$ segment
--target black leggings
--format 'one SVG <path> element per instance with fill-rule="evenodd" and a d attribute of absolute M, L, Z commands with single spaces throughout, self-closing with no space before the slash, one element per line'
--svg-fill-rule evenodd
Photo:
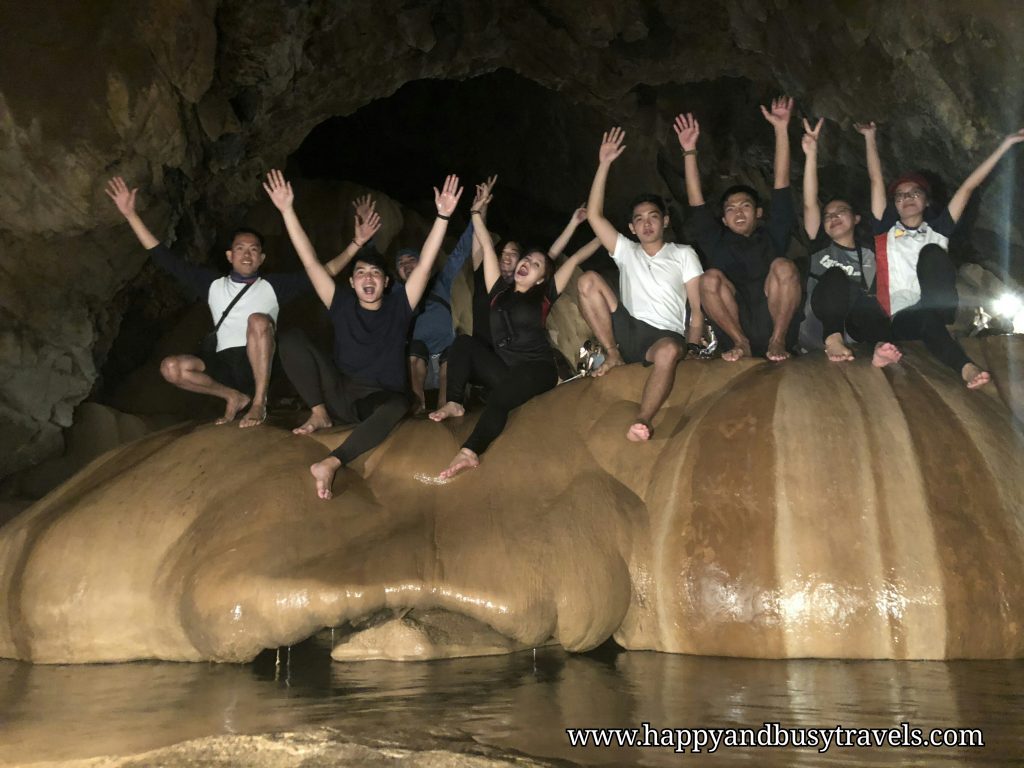
<path fill-rule="evenodd" d="M 922 340 L 929 351 L 943 363 L 959 374 L 964 366 L 971 362 L 961 346 L 947 330 L 946 325 L 954 321 L 958 302 L 956 286 L 956 269 L 946 251 L 937 244 L 927 244 L 920 252 L 917 267 L 917 272 L 921 290 L 921 298 L 917 303 L 898 312 L 891 318 L 894 340 Z"/>
<path fill-rule="evenodd" d="M 836 333 L 846 333 L 857 342 L 874 343 L 893 340 L 890 319 L 875 298 L 871 296 L 839 267 L 831 267 L 820 277 L 811 295 L 811 308 L 822 324 L 822 341 Z"/>
<path fill-rule="evenodd" d="M 346 440 L 331 454 L 347 465 L 361 454 L 379 445 L 406 414 L 410 405 L 407 395 L 360 383 L 339 371 L 331 359 L 314 345 L 304 333 L 294 328 L 279 334 L 278 340 L 279 355 L 286 374 L 308 407 L 324 405 L 333 419 L 343 424 L 358 424 Z"/>
<path fill-rule="evenodd" d="M 490 389 L 486 405 L 475 428 L 462 447 L 481 455 L 505 427 L 510 412 L 533 397 L 551 389 L 557 384 L 557 372 L 553 356 L 550 361 L 527 362 L 512 366 L 507 365 L 488 344 L 472 336 L 459 336 L 450 348 L 448 359 L 448 399 L 462 405 L 466 386 L 471 382 L 482 384 Z"/>

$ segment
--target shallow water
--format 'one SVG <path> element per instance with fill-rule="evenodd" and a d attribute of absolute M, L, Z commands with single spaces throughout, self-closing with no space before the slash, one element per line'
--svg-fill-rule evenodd
<path fill-rule="evenodd" d="M 507 656 L 420 663 L 332 663 L 326 637 L 281 652 L 280 667 L 270 652 L 248 665 L 146 663 L 82 666 L 40 666 L 0 661 L 0 765 L 136 753 L 203 736 L 288 731 L 311 726 L 330 726 L 357 743 L 472 751 L 478 743 L 557 762 L 590 765 L 677 765 L 697 761 L 722 765 L 1020 765 L 1024 752 L 1024 662 L 949 662 L 757 661 L 618 651 L 609 647 L 588 655 L 570 655 L 554 647 Z M 897 727 L 904 721 L 921 728 L 979 728 L 983 731 L 984 748 L 832 748 L 823 754 L 814 749 L 720 747 L 716 754 L 675 754 L 671 748 L 571 748 L 565 729 L 575 727 L 637 728 L 645 721 L 657 728 L 706 727 L 759 728 L 768 721 L 784 727 Z"/>

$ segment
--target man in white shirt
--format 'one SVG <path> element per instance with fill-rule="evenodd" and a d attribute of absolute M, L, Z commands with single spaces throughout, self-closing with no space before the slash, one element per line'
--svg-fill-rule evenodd
<path fill-rule="evenodd" d="M 687 344 L 699 344 L 704 328 L 698 285 L 702 269 L 695 251 L 688 246 L 664 242 L 664 231 L 669 221 L 663 201 L 655 195 L 642 195 L 634 200 L 629 228 L 639 241 L 635 242 L 620 234 L 603 214 L 606 183 L 611 164 L 622 154 L 624 133 L 619 127 L 605 133 L 599 152 L 599 165 L 593 181 L 587 208 L 588 221 L 603 246 L 610 252 L 620 271 L 621 302 L 607 283 L 597 273 L 587 272 L 580 279 L 578 285 L 581 312 L 606 350 L 606 361 L 594 374 L 600 377 L 619 365 L 638 362 L 654 366 L 644 387 L 637 414 L 626 435 L 633 442 L 647 441 L 653 434 L 652 420 L 671 392 L 678 362 L 687 356 Z M 690 308 L 689 324 L 685 323 L 688 303 Z"/>

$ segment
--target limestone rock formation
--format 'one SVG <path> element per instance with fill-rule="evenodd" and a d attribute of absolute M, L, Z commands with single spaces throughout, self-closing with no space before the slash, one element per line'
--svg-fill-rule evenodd
<path fill-rule="evenodd" d="M 615 122 L 627 127 L 630 149 L 616 167 L 608 210 L 619 210 L 635 190 L 645 188 L 679 195 L 679 158 L 667 126 L 676 111 L 693 109 L 702 119 L 702 162 L 711 193 L 737 178 L 765 187 L 772 151 L 756 105 L 778 90 L 794 93 L 804 113 L 828 117 L 822 172 L 822 191 L 865 190 L 860 139 L 848 129 L 852 121 L 871 117 L 883 126 L 882 156 L 890 175 L 907 166 L 933 170 L 953 186 L 1002 134 L 1019 126 L 1016 101 L 1024 25 L 1012 0 L 946 2 L 940 14 L 922 4 L 728 0 L 722 3 L 621 0 L 411 4 L 402 2 L 291 3 L 280 0 L 174 0 L 170 2 L 30 4 L 0 1 L 0 190 L 0 476 L 57 453 L 75 407 L 92 393 L 110 354 L 140 362 L 153 350 L 143 342 L 161 336 L 180 316 L 183 304 L 166 282 L 155 281 L 140 251 L 101 190 L 104 178 L 118 172 L 143 189 L 144 216 L 155 232 L 197 259 L 218 259 L 222 239 L 262 195 L 257 180 L 271 166 L 284 166 L 317 126 L 333 119 L 349 119 L 330 139 L 334 153 L 375 159 L 399 144 L 406 161 L 391 182 L 456 162 L 464 174 L 502 173 L 504 224 L 541 240 L 584 195 L 593 169 L 593 147 L 600 130 Z M 971 234 L 958 247 L 1001 277 L 1021 277 L 1020 228 L 1006 216 L 1021 192 L 1020 175 L 1007 171 L 993 179 L 981 205 L 967 214 Z M 401 203 L 421 208 L 424 193 L 402 193 Z M 458 92 L 446 101 L 435 98 L 440 82 Z M 373 107 L 377 121 L 359 121 Z M 373 187 L 375 178 L 347 178 Z M 330 165 L 329 152 L 312 165 Z M 471 89 L 475 100 L 455 98 Z"/>
<path fill-rule="evenodd" d="M 143 658 L 236 661 L 385 610 L 443 611 L 466 616 L 523 645 L 553 638 L 570 650 L 586 650 L 612 636 L 626 648 L 728 656 L 890 658 L 1000 658 L 1024 655 L 1024 453 L 1021 447 L 1021 339 L 985 339 L 971 353 L 995 372 L 997 385 L 973 392 L 913 344 L 900 365 L 878 370 L 865 359 L 839 365 L 813 355 L 775 366 L 764 361 L 685 363 L 650 444 L 634 445 L 623 439 L 646 373 L 639 365 L 557 388 L 517 410 L 479 469 L 442 486 L 421 482 L 442 467 L 471 427 L 472 419 L 404 423 L 378 448 L 337 477 L 333 501 L 317 500 L 306 467 L 342 438 L 337 431 L 306 439 L 273 425 L 251 430 L 190 424 L 155 433 L 107 454 L 0 530 L 0 655 L 39 662 L 110 661 Z"/>

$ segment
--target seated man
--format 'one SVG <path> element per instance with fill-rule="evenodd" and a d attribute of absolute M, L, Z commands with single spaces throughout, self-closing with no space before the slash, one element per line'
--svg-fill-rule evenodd
<path fill-rule="evenodd" d="M 678 362 L 685 357 L 688 343 L 697 344 L 702 337 L 704 325 L 698 289 L 701 266 L 695 251 L 688 246 L 664 242 L 664 231 L 669 222 L 663 201 L 655 195 L 641 195 L 633 201 L 630 230 L 639 240 L 639 244 L 621 235 L 603 214 L 606 182 L 611 165 L 623 152 L 624 132 L 617 127 L 605 134 L 599 152 L 599 165 L 593 181 L 587 208 L 587 217 L 602 246 L 608 250 L 620 271 L 621 302 L 608 284 L 595 272 L 586 272 L 578 282 L 580 311 L 607 352 L 606 360 L 594 375 L 601 376 L 620 364 L 640 362 L 654 366 L 644 387 L 637 415 L 626 434 L 630 441 L 646 441 L 653 436 L 652 420 L 671 391 Z M 690 309 L 690 325 L 686 324 L 687 302 Z"/>
<path fill-rule="evenodd" d="M 280 356 L 286 373 L 311 411 L 309 419 L 294 432 L 305 435 L 333 425 L 335 419 L 355 427 L 341 445 L 326 458 L 310 466 L 319 499 L 331 499 L 333 481 L 338 469 L 380 444 L 407 413 L 409 401 L 406 393 L 405 348 L 413 312 L 425 292 L 431 269 L 442 244 L 448 221 L 461 195 L 457 177 L 449 175 L 441 192 L 435 189 L 436 220 L 422 248 L 420 260 L 404 284 L 386 295 L 386 266 L 378 253 L 357 253 L 348 287 L 337 287 L 333 275 L 321 264 L 294 210 L 294 193 L 279 170 L 269 172 L 264 188 L 281 213 L 290 238 L 319 298 L 327 308 L 335 335 L 333 360 L 322 354 L 300 331 L 282 335 Z"/>
<path fill-rule="evenodd" d="M 207 299 L 216 328 L 216 349 L 207 356 L 177 355 L 167 357 L 161 363 L 161 373 L 168 382 L 185 390 L 219 397 L 226 402 L 224 415 L 215 422 L 221 424 L 231 422 L 240 410 L 250 406 L 239 426 L 245 428 L 262 424 L 267 416 L 267 397 L 275 342 L 274 331 L 281 304 L 311 288 L 305 274 L 258 274 L 265 257 L 261 235 L 250 229 L 238 229 L 225 256 L 233 268 L 229 276 L 222 276 L 212 269 L 191 264 L 176 256 L 151 233 L 135 211 L 136 189 L 129 189 L 121 177 L 114 177 L 107 185 L 106 192 L 129 223 L 138 239 L 159 266 L 179 280 L 190 293 Z"/>
<path fill-rule="evenodd" d="M 968 388 L 975 389 L 989 383 L 991 375 L 969 359 L 959 342 L 951 336 L 946 326 L 954 320 L 957 307 L 956 270 L 947 252 L 948 242 L 974 191 L 984 180 L 1007 151 L 1024 140 L 1024 130 L 1005 137 L 995 150 L 965 179 L 943 210 L 935 211 L 929 207 L 931 192 L 927 179 L 915 173 L 904 174 L 890 185 L 888 200 L 877 145 L 875 124 L 856 125 L 857 130 L 864 135 L 871 188 L 872 219 L 877 257 L 877 296 L 882 308 L 891 316 L 893 340 L 921 340 L 932 354 L 960 376 Z"/>
<path fill-rule="evenodd" d="M 762 355 L 773 361 L 786 360 L 796 342 L 799 326 L 797 311 L 802 294 L 798 269 L 785 255 L 791 231 L 795 223 L 795 214 L 789 189 L 790 153 L 787 129 L 793 105 L 792 99 L 783 97 L 772 101 L 771 110 L 761 107 L 765 119 L 772 124 L 775 134 L 775 165 L 771 220 L 767 226 L 759 226 L 763 215 L 757 192 L 749 186 L 737 185 L 725 190 L 721 199 L 723 214 L 721 222 L 715 220 L 703 197 L 697 159 L 698 121 L 690 114 L 681 114 L 676 118 L 675 128 L 684 156 L 687 195 L 697 242 L 711 266 L 701 278 L 700 293 L 704 310 L 720 332 L 719 346 L 726 361 L 735 361 L 745 356 Z"/>

